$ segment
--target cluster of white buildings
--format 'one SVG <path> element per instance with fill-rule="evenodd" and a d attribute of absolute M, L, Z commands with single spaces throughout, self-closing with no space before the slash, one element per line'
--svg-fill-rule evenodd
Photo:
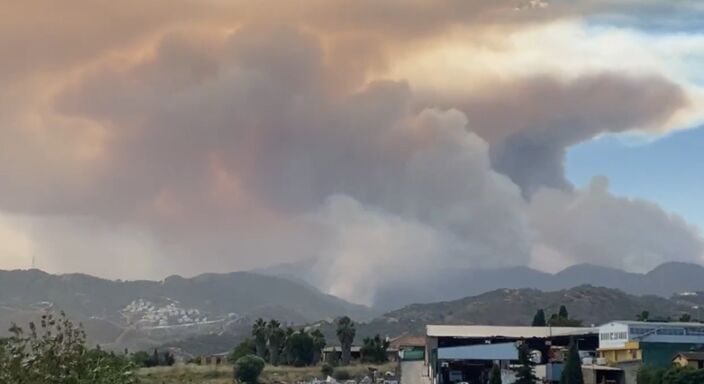
<path fill-rule="evenodd" d="M 122 309 L 121 313 L 127 319 L 128 323 L 144 327 L 160 327 L 178 325 L 199 324 L 208 322 L 208 317 L 203 314 L 197 309 L 188 309 L 182 308 L 175 302 L 170 302 L 164 305 L 160 305 L 148 300 L 140 299 L 133 301 Z"/>

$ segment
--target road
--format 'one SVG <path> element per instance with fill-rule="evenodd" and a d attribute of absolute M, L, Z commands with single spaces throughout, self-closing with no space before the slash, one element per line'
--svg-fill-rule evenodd
<path fill-rule="evenodd" d="M 401 384 L 430 384 L 425 370 L 424 361 L 401 361 Z"/>

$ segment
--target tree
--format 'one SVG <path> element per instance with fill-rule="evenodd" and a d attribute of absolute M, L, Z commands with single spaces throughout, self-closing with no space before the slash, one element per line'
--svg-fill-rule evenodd
<path fill-rule="evenodd" d="M 490 376 L 490 384 L 502 384 L 501 371 L 501 370 L 499 366 L 500 365 L 494 364 L 491 371 Z"/>
<path fill-rule="evenodd" d="M 366 338 L 363 340 L 363 344 L 360 351 L 361 357 L 364 362 L 370 363 L 374 363 L 379 364 L 388 361 L 386 353 L 389 345 L 389 342 L 381 338 L 379 333 L 372 338 Z"/>
<path fill-rule="evenodd" d="M 0 343 L 0 384 L 25 384 L 29 383 L 58 384 L 70 383 L 81 384 L 129 384 L 136 383 L 135 365 L 126 356 L 104 351 L 98 348 L 90 349 L 86 347 L 86 337 L 82 327 L 74 325 L 62 311 L 59 316 L 48 314 L 42 315 L 39 325 L 29 322 L 28 333 L 14 324 L 10 329 L 10 336 Z"/>
<path fill-rule="evenodd" d="M 234 365 L 234 376 L 240 383 L 255 384 L 258 382 L 259 377 L 265 366 L 265 361 L 260 357 L 253 355 L 248 355 L 238 359 Z"/>
<path fill-rule="evenodd" d="M 344 316 L 338 320 L 336 334 L 341 345 L 341 361 L 344 366 L 350 363 L 351 357 L 351 349 L 354 339 L 356 335 L 356 331 L 355 326 L 351 319 L 347 316 Z"/>
<path fill-rule="evenodd" d="M 537 327 L 539 327 L 546 326 L 546 322 L 545 313 L 543 309 L 539 309 L 534 316 L 532 323 L 532 326 Z"/>
<path fill-rule="evenodd" d="M 519 367 L 516 373 L 516 379 L 515 384 L 533 384 L 537 382 L 537 378 L 534 372 L 534 363 L 530 359 L 530 352 L 529 348 L 527 344 L 523 343 L 519 348 Z"/>
<path fill-rule="evenodd" d="M 577 343 L 575 340 L 571 340 L 567 358 L 560 379 L 560 384 L 584 384 L 583 376 Z"/>
<path fill-rule="evenodd" d="M 561 305 L 557 314 L 552 314 L 548 322 L 549 326 L 560 327 L 578 327 L 582 326 L 582 321 L 575 319 L 570 319 L 567 309 L 564 305 Z"/>
<path fill-rule="evenodd" d="M 266 358 L 266 352 L 268 336 L 267 324 L 262 318 L 258 318 L 254 323 L 252 327 L 252 335 L 254 338 L 256 353 L 256 355 L 262 358 Z"/>
<path fill-rule="evenodd" d="M 133 353 L 130 359 L 137 367 L 147 367 L 151 366 L 152 358 L 148 352 L 144 351 L 139 351 L 134 353 Z"/>
<path fill-rule="evenodd" d="M 248 338 L 243 341 L 236 347 L 232 350 L 228 357 L 229 361 L 234 364 L 239 358 L 249 355 L 256 355 L 256 344 L 253 338 Z"/>
<path fill-rule="evenodd" d="M 641 321 L 646 322 L 649 320 L 650 316 L 650 315 L 649 311 L 645 310 L 644 309 L 641 313 L 636 315 L 636 317 L 637 321 Z"/>
<path fill-rule="evenodd" d="M 310 333 L 310 335 L 313 341 L 314 348 L 313 363 L 316 364 L 321 360 L 322 352 L 326 345 L 326 340 L 324 334 L 318 329 L 316 329 Z"/>
<path fill-rule="evenodd" d="M 288 344 L 288 349 L 290 353 L 290 357 L 289 364 L 299 367 L 313 364 L 314 358 L 314 342 L 312 337 L 303 331 L 299 331 L 290 336 L 287 342 Z"/>
<path fill-rule="evenodd" d="M 279 364 L 279 360 L 280 352 L 286 337 L 286 332 L 280 327 L 280 323 L 278 321 L 271 319 L 267 325 L 268 342 L 269 352 L 269 360 L 271 364 L 275 366 Z"/>
<path fill-rule="evenodd" d="M 686 313 L 684 315 L 683 313 L 679 319 L 680 322 L 691 322 L 692 320 L 691 315 L 690 315 Z"/>

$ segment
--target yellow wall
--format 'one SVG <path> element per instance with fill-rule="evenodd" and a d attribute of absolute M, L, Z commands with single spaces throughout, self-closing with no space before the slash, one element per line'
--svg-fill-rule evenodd
<path fill-rule="evenodd" d="M 642 360 L 642 352 L 639 347 L 639 342 L 628 342 L 621 348 L 598 349 L 599 357 L 605 358 L 607 362 L 612 364 L 637 360 Z"/>
<path fill-rule="evenodd" d="M 699 365 L 698 361 L 690 361 L 687 359 L 680 356 L 679 356 L 674 359 L 674 364 L 678 365 L 681 367 L 686 367 L 688 366 L 695 369 L 699 369 Z"/>

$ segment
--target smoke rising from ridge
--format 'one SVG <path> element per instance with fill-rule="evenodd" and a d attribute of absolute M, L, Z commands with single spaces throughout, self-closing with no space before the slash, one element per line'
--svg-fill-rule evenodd
<path fill-rule="evenodd" d="M 49 271 L 64 272 L 78 270 L 114 277 L 147 277 L 249 268 L 316 257 L 314 271 L 322 289 L 358 303 L 373 304 L 378 290 L 446 266 L 491 268 L 500 266 L 591 263 L 644 271 L 664 261 L 702 261 L 704 243 L 698 229 L 650 202 L 615 197 L 600 177 L 584 189 L 573 187 L 564 176 L 563 161 L 569 147 L 606 133 L 634 131 L 659 132 L 680 127 L 672 122 L 697 117 L 699 94 L 654 61 L 627 70 L 600 70 L 610 62 L 582 68 L 563 64 L 556 50 L 554 62 L 570 75 L 550 73 L 537 66 L 529 70 L 482 73 L 467 63 L 438 59 L 429 71 L 417 57 L 449 38 L 463 37 L 469 51 L 505 69 L 513 54 L 550 45 L 537 40 L 533 46 L 512 45 L 517 35 L 585 15 L 610 11 L 608 4 L 550 2 L 548 7 L 525 7 L 516 12 L 514 2 L 467 1 L 418 2 L 309 2 L 306 13 L 287 5 L 274 15 L 263 5 L 235 2 L 204 8 L 186 0 L 181 7 L 162 5 L 168 12 L 128 2 L 112 11 L 131 21 L 132 28 L 75 16 L 80 32 L 62 29 L 57 37 L 47 33 L 56 20 L 30 29 L 25 23 L 6 23 L 0 47 L 17 47 L 12 35 L 25 37 L 28 50 L 0 65 L 0 77 L 8 82 L 0 97 L 0 176 L 5 180 L 0 187 L 0 237 L 7 243 L 0 267 L 16 267 L 36 252 Z M 461 64 L 453 89 L 444 89 L 442 80 Z M 428 78 L 394 76 L 400 66 Z M 56 13 L 75 15 L 82 2 L 72 3 Z M 84 37 L 68 49 L 74 34 Z M 108 266 L 120 259 L 120 268 Z"/>

